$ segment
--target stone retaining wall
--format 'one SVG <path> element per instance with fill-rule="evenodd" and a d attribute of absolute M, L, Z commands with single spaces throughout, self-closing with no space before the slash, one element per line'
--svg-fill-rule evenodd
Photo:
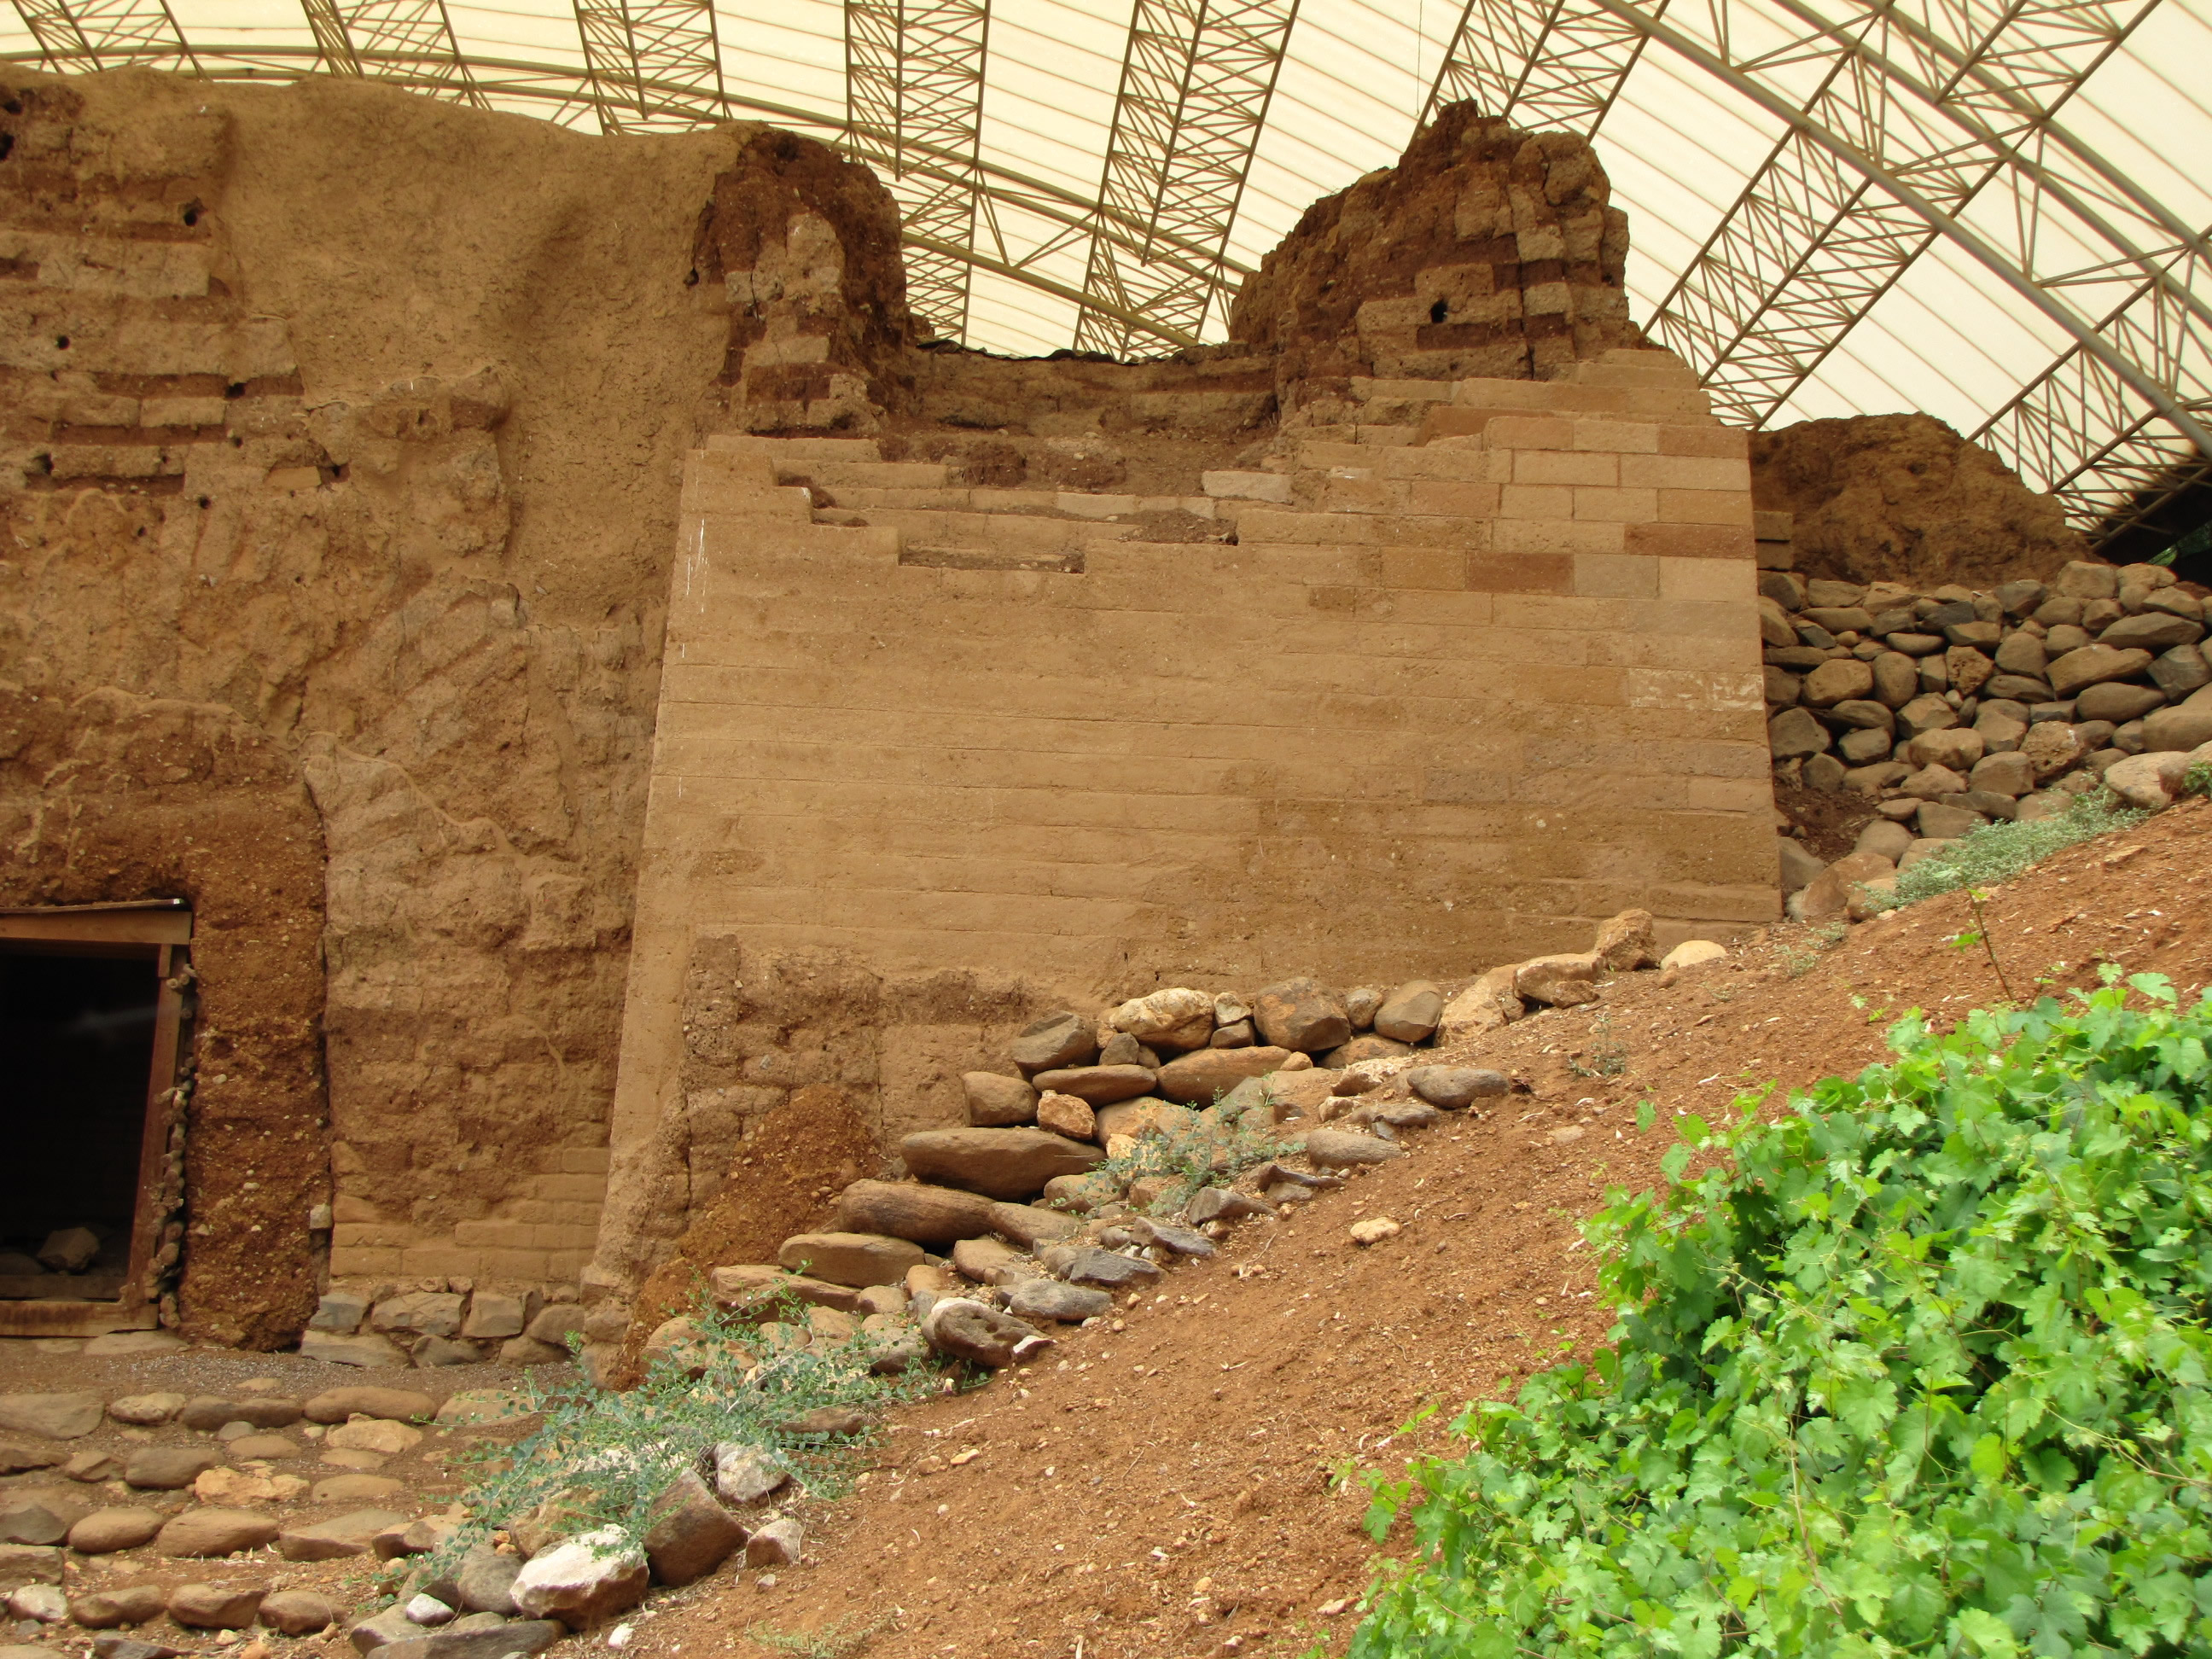
<path fill-rule="evenodd" d="M 1751 515 L 1742 435 L 1713 422 L 1689 374 L 1664 353 L 1615 352 L 1560 380 L 1430 382 L 1417 422 L 1287 432 L 1261 468 L 1205 471 L 1198 494 L 1158 498 L 959 487 L 933 465 L 886 462 L 869 441 L 717 439 L 690 458 L 657 735 L 613 1143 L 614 1194 L 599 1265 L 629 1285 L 649 1262 L 627 1193 L 668 1180 L 664 1125 L 682 1113 L 684 973 L 708 933 L 753 951 L 838 951 L 874 974 L 915 973 L 948 961 L 1074 996 L 1131 994 L 1194 978 L 1251 982 L 1288 972 L 1451 975 L 1579 944 L 1602 917 L 1638 906 L 1656 915 L 1666 940 L 1771 920 L 1775 905 L 1759 692 Z M 1216 540 L 1151 540 L 1160 517 L 1212 525 Z M 1400 410 L 1413 387 L 1367 387 Z"/>

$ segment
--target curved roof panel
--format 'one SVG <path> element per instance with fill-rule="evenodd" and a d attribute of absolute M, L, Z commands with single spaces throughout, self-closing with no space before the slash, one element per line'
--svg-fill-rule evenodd
<path fill-rule="evenodd" d="M 228 77 L 362 72 L 590 130 L 652 131 L 755 116 L 842 142 L 891 179 L 906 215 L 918 310 L 977 347 L 1024 355 L 1077 344 L 1137 353 L 1223 334 L 1228 295 L 1314 200 L 1395 161 L 1430 107 L 1466 95 L 1524 125 L 1590 132 L 1632 228 L 1629 282 L 1637 319 L 1700 369 L 1723 412 L 1748 423 L 1921 409 L 1984 439 L 2039 487 L 2059 489 L 2084 526 L 2121 522 L 2203 475 L 2212 410 L 2212 283 L 2204 269 L 2212 222 L 2212 0 L 15 0 L 0 16 L 0 55 L 66 70 L 137 61 Z"/>

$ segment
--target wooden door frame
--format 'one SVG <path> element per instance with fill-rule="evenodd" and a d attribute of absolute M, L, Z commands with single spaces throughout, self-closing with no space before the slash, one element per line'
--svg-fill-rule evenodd
<path fill-rule="evenodd" d="M 155 1327 L 159 1311 L 146 1297 L 146 1278 L 165 1218 L 158 1207 L 161 1171 L 168 1152 L 169 1095 L 176 1086 L 185 1001 L 183 971 L 189 962 L 193 915 L 182 900 L 0 909 L 0 945 L 21 944 L 74 956 L 110 956 L 149 961 L 155 967 L 158 988 L 128 1265 L 120 1301 L 0 1301 L 0 1336 L 74 1337 Z"/>

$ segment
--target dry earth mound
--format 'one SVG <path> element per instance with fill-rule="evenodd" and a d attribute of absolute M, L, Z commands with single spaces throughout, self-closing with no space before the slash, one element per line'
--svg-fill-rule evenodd
<path fill-rule="evenodd" d="M 1370 1559 L 1360 1491 L 1331 1492 L 1331 1472 L 1349 1464 L 1395 1470 L 1407 1449 L 1438 1447 L 1453 1407 L 1507 1391 L 1567 1346 L 1587 1350 L 1607 1326 L 1575 1224 L 1608 1184 L 1652 1184 L 1673 1113 L 1723 1114 L 1738 1092 L 1773 1082 L 1784 1091 L 1880 1060 L 1887 1017 L 1917 1006 L 1942 1025 L 2000 994 L 1987 956 L 1951 943 L 1973 923 L 1964 896 L 1951 894 L 1848 931 L 1780 927 L 1721 963 L 1618 980 L 1600 1003 L 1548 1012 L 1443 1051 L 1443 1058 L 1507 1071 L 1516 1088 L 1485 1120 L 1455 1121 L 1421 1138 L 1418 1151 L 1269 1220 L 1247 1222 L 1212 1260 L 1178 1270 L 1103 1328 L 1069 1331 L 1039 1363 L 909 1413 L 890 1432 L 858 1500 L 815 1524 L 805 1564 L 686 1590 L 640 1623 L 628 1653 L 659 1656 L 706 1644 L 742 1655 L 777 1651 L 762 1639 L 872 1630 L 870 1656 L 1084 1652 L 1090 1658 L 1304 1651 L 1318 1635 L 1340 1644 Z M 1996 893 L 1985 905 L 1991 947 L 2016 984 L 2092 985 L 2101 963 L 2167 974 L 2188 995 L 2212 977 L 2202 896 L 2212 808 L 2192 801 L 2126 833 L 2069 849 Z M 1399 1230 L 1370 1246 L 1353 1242 L 1354 1224 L 1388 1217 Z M 1635 1107 L 1654 1101 L 1662 1132 L 1639 1135 Z M 1430 1402 L 1446 1408 L 1407 1437 L 1400 1425 Z"/>
<path fill-rule="evenodd" d="M 1894 582 L 1927 590 L 1950 583 L 1987 588 L 2017 578 L 2039 578 L 2088 554 L 2086 541 L 2066 524 L 2056 498 L 2031 490 L 1992 453 L 1930 416 L 1911 413 L 1810 421 L 1751 437 L 1754 505 L 1793 514 L 1798 567 L 1806 575 L 1857 583 Z"/>

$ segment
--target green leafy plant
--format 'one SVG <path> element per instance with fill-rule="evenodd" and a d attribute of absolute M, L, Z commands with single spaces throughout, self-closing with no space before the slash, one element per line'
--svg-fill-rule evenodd
<path fill-rule="evenodd" d="M 892 1376 L 874 1376 L 870 1368 L 884 1345 L 865 1333 L 818 1352 L 803 1340 L 807 1310 L 793 1301 L 777 1307 L 781 1328 L 801 1340 L 783 1342 L 702 1301 L 692 1316 L 702 1334 L 690 1357 L 706 1369 L 696 1377 L 668 1359 L 656 1359 L 637 1387 L 624 1392 L 605 1391 L 581 1381 L 549 1389 L 533 1378 L 524 1384 L 524 1406 L 543 1418 L 534 1431 L 512 1446 L 486 1442 L 473 1449 L 474 1482 L 465 1501 L 470 1521 L 441 1547 L 439 1565 L 453 1565 L 468 1547 L 540 1509 L 558 1508 L 566 1531 L 614 1523 L 641 1537 L 653 1498 L 717 1442 L 737 1441 L 760 1447 L 783 1463 L 815 1496 L 835 1498 L 846 1492 L 863 1436 L 831 1441 L 787 1431 L 786 1421 L 822 1407 L 851 1407 L 872 1416 L 891 1404 L 920 1397 L 941 1385 L 938 1372 L 926 1367 Z"/>
<path fill-rule="evenodd" d="M 2182 793 L 2212 796 L 2212 762 L 2200 761 L 2193 763 L 2185 769 L 2182 783 Z"/>
<path fill-rule="evenodd" d="M 1369 1524 L 1378 1540 L 1407 1520 L 1415 1558 L 1382 1568 L 1352 1657 L 1560 1656 L 2184 1655 L 2212 1650 L 2212 1000 L 2183 1011 L 2162 977 L 2095 992 L 1972 1017 L 1942 1037 L 1911 1016 L 1891 1030 L 1893 1063 L 1819 1084 L 1778 1122 L 1760 1123 L 1749 1100 L 1727 1133 L 1682 1117 L 1663 1193 L 1613 1196 L 1589 1229 L 1618 1320 L 1606 1350 L 1532 1378 L 1514 1403 L 1472 1406 L 1452 1426 L 1474 1445 L 1467 1455 L 1416 1460 L 1401 1486 L 1377 1486 Z M 1688 1182 L 1689 1160 L 1721 1154 Z"/>
<path fill-rule="evenodd" d="M 1993 888 L 2057 851 L 2097 836 L 2132 827 L 2149 816 L 2142 811 L 2115 807 L 2107 792 L 2080 798 L 2063 815 L 2031 821 L 2001 821 L 1977 828 L 1945 850 L 1917 861 L 1899 873 L 1893 892 L 1872 895 L 1875 908 L 1888 910 L 1965 887 Z"/>

